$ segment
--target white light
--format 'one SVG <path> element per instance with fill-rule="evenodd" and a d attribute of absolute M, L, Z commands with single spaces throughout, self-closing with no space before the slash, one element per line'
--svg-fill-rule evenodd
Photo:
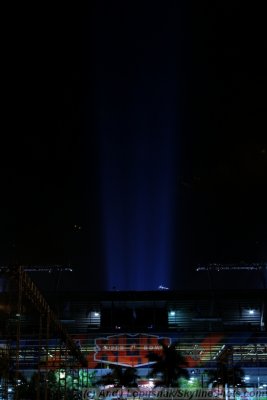
<path fill-rule="evenodd" d="M 99 316 L 100 315 L 99 312 L 95 312 L 94 315 L 95 316 Z"/>
<path fill-rule="evenodd" d="M 175 311 L 170 311 L 170 316 L 175 316 Z"/>
<path fill-rule="evenodd" d="M 64 379 L 65 377 L 65 371 L 60 371 L 59 377 L 61 378 L 59 379 Z"/>
<path fill-rule="evenodd" d="M 262 386 L 267 387 L 267 384 L 263 384 Z"/>
<path fill-rule="evenodd" d="M 254 310 L 252 309 L 250 309 L 249 312 L 249 314 L 254 314 Z"/>
<path fill-rule="evenodd" d="M 162 285 L 159 285 L 158 288 L 160 290 L 169 290 L 169 288 Z"/>
<path fill-rule="evenodd" d="M 250 376 L 245 376 L 244 380 L 245 379 L 246 380 L 250 380 Z"/>

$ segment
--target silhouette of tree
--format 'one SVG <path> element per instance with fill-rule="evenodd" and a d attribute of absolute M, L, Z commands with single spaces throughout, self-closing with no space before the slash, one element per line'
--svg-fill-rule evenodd
<path fill-rule="evenodd" d="M 232 354 L 233 356 L 233 350 L 232 346 L 226 346 L 222 352 L 219 356 L 216 363 L 216 369 L 214 370 L 207 371 L 209 378 L 208 383 L 214 386 L 223 386 L 223 388 L 226 384 L 229 386 L 233 386 L 240 385 L 242 382 L 244 377 L 244 373 L 242 369 L 238 367 L 233 365 Z"/>
<path fill-rule="evenodd" d="M 1 382 L 4 393 L 3 392 L 4 396 L 7 396 L 7 392 L 6 394 L 5 391 L 7 391 L 9 386 L 16 390 L 18 392 L 18 396 L 19 398 L 23 398 L 28 392 L 28 383 L 24 375 L 20 372 L 16 373 L 14 367 L 12 367 L 12 363 L 10 366 L 10 361 L 8 356 L 5 354 L 1 356 L 0 357 L 0 382 Z"/>
<path fill-rule="evenodd" d="M 0 358 L 0 380 L 5 378 L 8 377 L 9 373 L 9 361 L 7 356 L 5 355 L 1 355 Z"/>
<path fill-rule="evenodd" d="M 226 384 L 230 386 L 234 386 L 242 384 L 244 376 L 244 373 L 242 369 L 238 367 L 231 368 L 227 365 L 223 363 L 219 362 L 217 364 L 217 369 L 206 371 L 206 372 L 208 376 L 208 384 L 212 384 L 213 387 L 219 386 L 223 386 L 223 388 Z"/>
<path fill-rule="evenodd" d="M 123 367 L 116 365 L 115 365 L 111 367 L 111 372 L 105 375 L 99 380 L 98 379 L 97 384 L 109 385 L 112 384 L 119 387 L 123 386 L 128 387 L 137 387 L 137 381 L 138 377 L 136 368 L 130 367 L 123 368 Z"/>
<path fill-rule="evenodd" d="M 172 343 L 171 345 L 167 345 L 163 340 L 159 340 L 159 343 L 162 347 L 162 354 L 158 354 L 153 352 L 149 352 L 147 356 L 150 362 L 155 362 L 152 367 L 149 377 L 154 377 L 161 374 L 161 380 L 157 385 L 170 386 L 179 386 L 179 379 L 182 378 L 189 379 L 189 374 L 186 368 L 187 364 L 186 360 L 180 352 L 176 350 L 177 343 Z"/>

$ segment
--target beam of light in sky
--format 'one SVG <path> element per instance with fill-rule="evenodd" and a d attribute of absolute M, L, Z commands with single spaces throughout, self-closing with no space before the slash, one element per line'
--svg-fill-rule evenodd
<path fill-rule="evenodd" d="M 132 14 L 133 9 L 126 9 L 122 21 L 111 7 L 110 12 L 115 20 L 105 13 L 95 26 L 94 37 L 98 39 L 93 56 L 95 65 L 94 86 L 95 123 L 99 141 L 102 221 L 103 244 L 108 289 L 127 290 L 157 290 L 160 285 L 171 288 L 171 271 L 173 267 L 173 240 L 176 210 L 175 189 L 177 166 L 177 146 L 176 139 L 179 128 L 177 113 L 177 93 L 179 70 L 176 53 L 178 48 L 176 9 L 159 7 L 153 11 L 156 17 L 151 19 L 150 7 L 137 16 L 138 24 Z M 150 18 L 151 24 L 147 26 L 147 18 Z M 159 29 L 158 18 L 161 22 Z"/>
<path fill-rule="evenodd" d="M 142 109 L 137 112 L 140 118 L 130 130 L 127 135 L 123 132 L 121 126 L 115 131 L 108 130 L 101 133 L 102 166 L 102 193 L 103 227 L 108 289 L 125 290 L 155 290 L 161 285 L 168 287 L 172 286 L 170 281 L 172 262 L 172 251 L 171 246 L 174 227 L 174 196 L 173 189 L 175 181 L 175 125 L 169 113 L 162 108 L 162 116 L 157 118 L 158 122 L 145 130 L 152 115 L 145 116 Z M 172 124 L 166 122 L 172 120 Z"/>

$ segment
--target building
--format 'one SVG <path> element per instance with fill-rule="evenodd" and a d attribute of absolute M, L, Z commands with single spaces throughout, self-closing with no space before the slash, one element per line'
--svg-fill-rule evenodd
<path fill-rule="evenodd" d="M 151 365 L 147 356 L 149 352 L 161 352 L 160 339 L 164 338 L 166 343 L 176 343 L 176 347 L 186 359 L 186 367 L 192 378 L 200 380 L 202 385 L 208 385 L 208 371 L 216 371 L 219 362 L 225 362 L 229 375 L 237 368 L 242 369 L 244 373 L 243 384 L 253 388 L 267 388 L 267 341 L 266 324 L 267 290 L 259 290 L 184 291 L 122 292 L 118 291 L 106 292 L 49 292 L 43 297 L 24 271 L 21 279 L 12 279 L 7 291 L 2 291 L 0 295 L 1 330 L 0 352 L 9 356 L 11 365 L 29 378 L 34 372 L 45 373 L 51 371 L 66 369 L 76 372 L 80 369 L 90 374 L 93 370 L 96 378 L 105 375 L 113 365 L 137 368 L 140 381 L 146 384 Z"/>

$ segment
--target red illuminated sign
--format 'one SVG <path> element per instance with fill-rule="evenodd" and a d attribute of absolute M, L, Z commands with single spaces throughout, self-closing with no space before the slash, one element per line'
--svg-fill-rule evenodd
<path fill-rule="evenodd" d="M 138 334 L 134 335 L 128 334 L 121 334 L 95 339 L 96 351 L 94 357 L 95 362 L 104 363 L 115 364 L 130 367 L 136 367 L 150 364 L 146 355 L 150 352 L 161 354 L 162 352 L 162 346 L 158 343 L 160 338 L 161 337 L 155 335 L 143 334 Z M 171 342 L 171 338 L 161 338 L 165 340 L 168 346 Z"/>

